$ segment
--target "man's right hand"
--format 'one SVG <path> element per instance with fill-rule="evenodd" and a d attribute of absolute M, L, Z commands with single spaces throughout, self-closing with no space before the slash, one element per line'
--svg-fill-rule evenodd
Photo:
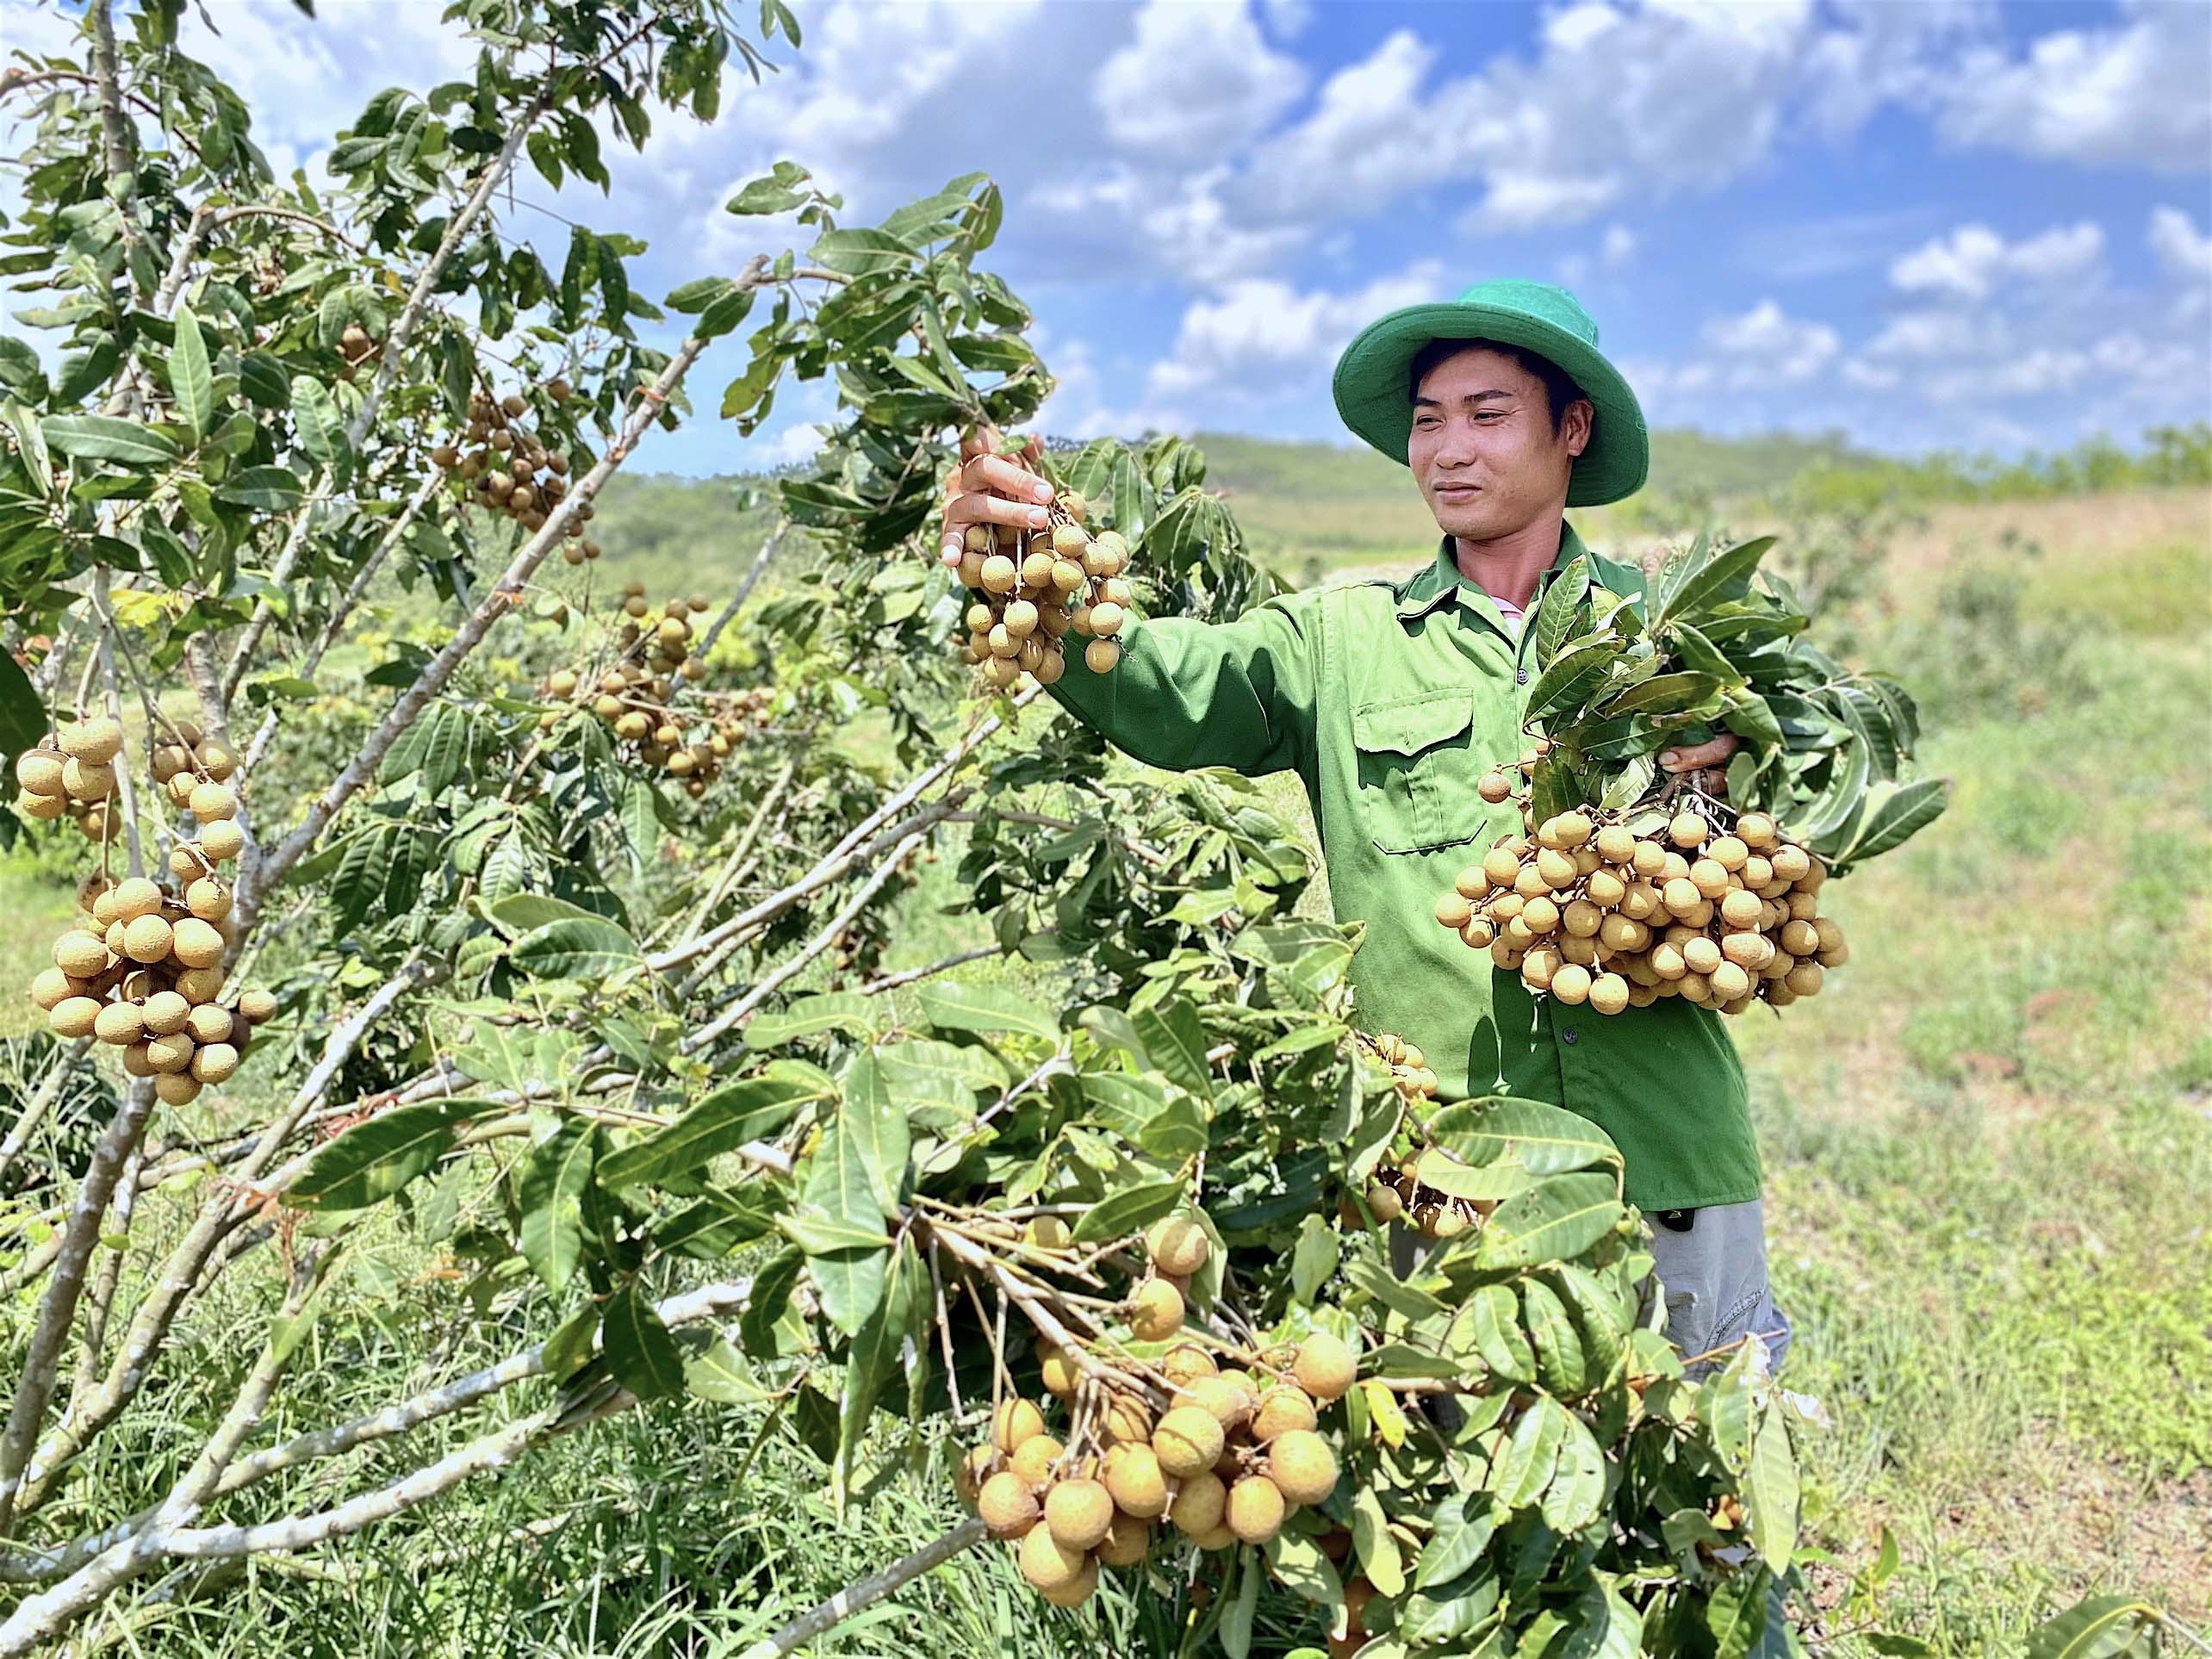
<path fill-rule="evenodd" d="M 1046 528 L 1049 519 L 1047 508 L 1056 494 L 1052 485 L 1010 456 L 996 453 L 999 436 L 995 428 L 985 425 L 971 429 L 962 438 L 960 467 L 947 477 L 943 527 L 941 536 L 941 560 L 948 569 L 959 567 L 968 527 L 972 525 L 1011 525 L 1025 531 Z M 1033 434 L 1019 453 L 1033 463 L 1041 459 L 1041 440 Z"/>

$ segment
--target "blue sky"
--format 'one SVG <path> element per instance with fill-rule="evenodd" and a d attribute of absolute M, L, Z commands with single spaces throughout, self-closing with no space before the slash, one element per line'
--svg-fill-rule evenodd
<path fill-rule="evenodd" d="M 1581 295 L 1656 421 L 1728 432 L 1837 429 L 1876 447 L 2017 450 L 2212 414 L 2212 6 L 2189 0 L 1998 5 L 1988 0 L 1590 0 L 1546 5 L 1230 0 L 794 0 L 806 40 L 764 88 L 736 83 L 712 129 L 671 121 L 646 155 L 614 161 L 614 195 L 527 183 L 525 201 L 652 242 L 638 285 L 649 293 L 742 260 L 797 229 L 721 213 L 732 187 L 787 155 L 846 194 L 848 222 L 863 223 L 972 168 L 991 171 L 1009 196 L 997 264 L 1037 308 L 1042 351 L 1061 383 L 1041 424 L 1059 433 L 1215 429 L 1345 441 L 1328 395 L 1328 370 L 1345 340 L 1382 311 L 1505 274 L 1566 282 Z M 325 0 L 310 23 L 282 0 L 209 0 L 221 40 L 189 16 L 190 46 L 238 80 L 272 158 L 312 165 L 334 121 L 382 85 L 463 72 L 465 47 L 440 34 L 434 0 Z M 656 444 L 644 465 L 705 474 L 804 455 L 829 407 L 819 387 L 785 396 L 774 429 L 748 445 L 711 419 Z M 67 29 L 61 17 L 0 0 L 0 35 L 34 49 Z M 525 208 L 513 226 L 559 253 L 566 232 Z M 737 364 L 708 361 L 700 397 L 711 395 Z"/>

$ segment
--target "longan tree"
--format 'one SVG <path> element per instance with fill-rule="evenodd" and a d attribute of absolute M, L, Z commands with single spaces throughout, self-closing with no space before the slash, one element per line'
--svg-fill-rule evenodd
<path fill-rule="evenodd" d="M 449 14 L 478 54 L 469 78 L 378 94 L 335 139 L 326 185 L 272 177 L 239 96 L 181 48 L 182 0 L 118 15 L 94 0 L 78 57 L 21 63 L 0 84 L 20 130 L 28 207 L 0 241 L 47 348 L 0 339 L 0 742 L 19 792 L 1 829 L 80 871 L 82 911 L 29 991 L 54 1039 L 2 1143 L 16 1296 L 0 1451 L 0 1653 L 23 1653 L 146 1588 L 219 1605 L 231 1565 L 405 1524 L 465 1482 L 643 1401 L 763 1407 L 820 1457 L 841 1505 L 889 1457 L 927 1456 L 976 1517 L 761 1643 L 784 1653 L 955 1552 L 999 1538 L 1045 1599 L 1071 1607 L 1109 1586 L 1151 1650 L 1519 1653 L 1780 1651 L 1772 1592 L 1796 1581 L 1798 1412 L 1752 1345 L 1685 1363 L 1666 1343 L 1616 1151 L 1588 1122 L 1527 1100 L 1439 1103 L 1419 1051 L 1361 1026 L 1345 982 L 1353 934 L 1298 915 L 1308 857 L 1249 785 L 1220 774 L 1140 784 L 1039 698 L 1075 640 L 1107 672 L 1129 610 L 1226 618 L 1271 591 L 1192 447 L 1173 438 L 1045 450 L 1064 497 L 1053 526 L 939 567 L 934 524 L 966 432 L 1021 427 L 1051 387 L 1019 296 L 985 265 L 1003 204 L 979 174 L 862 227 L 790 161 L 732 197 L 733 215 L 793 214 L 811 239 L 646 300 L 629 280 L 640 242 L 577 227 L 555 253 L 503 210 L 522 172 L 610 184 L 601 146 L 699 118 L 797 22 L 766 0 L 752 39 L 715 0 L 468 0 Z M 786 575 L 772 600 L 601 586 L 594 504 L 612 473 L 687 419 L 708 355 L 728 356 L 718 417 L 750 436 L 788 376 L 836 379 L 839 414 L 813 467 L 774 487 Z M 394 1369 L 383 1408 L 304 1429 L 274 1429 L 320 1341 L 371 1328 L 357 1287 L 391 1240 L 449 1264 L 407 1294 L 509 1344 L 507 1358 L 423 1386 Z M 987 944 L 894 972 L 880 962 L 899 904 L 942 858 Z M 258 1352 L 189 1358 L 183 1335 L 216 1285 L 266 1313 Z M 149 1421 L 166 1426 L 126 1468 L 92 1454 Z M 1575 804 L 1532 764 L 1539 829 Z M 79 1156 L 57 1139 L 65 1101 L 97 1130 Z M 530 1402 L 471 1436 L 468 1414 L 517 1395 Z"/>

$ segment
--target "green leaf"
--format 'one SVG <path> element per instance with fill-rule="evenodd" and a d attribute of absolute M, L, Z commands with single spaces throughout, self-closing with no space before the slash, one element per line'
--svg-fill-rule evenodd
<path fill-rule="evenodd" d="M 1779 1574 L 1786 1572 L 1797 1543 L 1799 1526 L 1799 1475 L 1788 1433 L 1785 1407 L 1779 1397 L 1769 1400 L 1754 1436 L 1749 1465 L 1744 1478 L 1743 1497 L 1747 1513 L 1747 1531 L 1753 1546 L 1772 1570 Z"/>
<path fill-rule="evenodd" d="M 1187 1184 L 1180 1179 L 1171 1179 L 1128 1188 L 1110 1195 L 1087 1210 L 1073 1228 L 1073 1238 L 1080 1243 L 1115 1239 L 1129 1234 L 1173 1212 L 1187 1194 Z"/>
<path fill-rule="evenodd" d="M 1677 618 L 1696 618 L 1708 606 L 1739 596 L 1748 587 L 1750 576 L 1765 554 L 1774 546 L 1775 537 L 1765 537 L 1745 542 L 1714 556 L 1679 585 L 1650 623 L 1655 634 Z"/>
<path fill-rule="evenodd" d="M 165 434 L 134 421 L 98 414 L 50 416 L 41 423 L 44 438 L 50 450 L 85 459 L 113 461 L 127 464 L 152 466 L 177 458 L 181 452 L 179 446 Z"/>
<path fill-rule="evenodd" d="M 245 467 L 214 492 L 219 500 L 258 510 L 286 513 L 298 507 L 304 497 L 305 487 L 298 477 L 284 467 L 270 465 Z"/>
<path fill-rule="evenodd" d="M 863 1050 L 854 1055 L 842 1079 L 843 1093 L 833 1128 L 848 1153 L 860 1160 L 882 1216 L 896 1216 L 904 1192 L 910 1147 L 910 1129 L 904 1109 L 894 1098 L 872 1051 Z"/>
<path fill-rule="evenodd" d="M 582 1254 L 585 1226 L 583 1206 L 597 1151 L 599 1131 L 595 1122 L 581 1118 L 566 1121 L 556 1133 L 532 1148 L 522 1165 L 517 1196 L 521 1215 L 518 1244 L 525 1261 L 548 1289 L 558 1294 L 569 1282 Z"/>
<path fill-rule="evenodd" d="M 295 427 L 301 446 L 311 457 L 328 469 L 340 483 L 350 474 L 353 455 L 345 433 L 345 424 L 335 401 L 322 382 L 308 375 L 296 375 L 291 382 Z"/>
<path fill-rule="evenodd" d="M 1601 1513 L 1607 1489 L 1607 1463 L 1592 1432 L 1579 1416 L 1568 1413 L 1552 1479 L 1540 1502 L 1544 1522 L 1556 1532 L 1570 1533 L 1587 1526 Z"/>
<path fill-rule="evenodd" d="M 1456 1579 L 1478 1563 L 1495 1530 L 1497 1519 L 1489 1494 L 1482 1492 L 1457 1492 L 1440 1500 L 1433 1513 L 1432 1532 L 1416 1563 L 1414 1583 L 1418 1589 Z"/>
<path fill-rule="evenodd" d="M 2036 1629 L 2029 1637 L 2024 1659 L 2131 1659 L 2139 1655 L 2147 1656 L 2156 1652 L 2154 1634 L 2161 1616 L 2141 1599 L 2124 1594 L 2109 1594 L 2087 1599 Z"/>
<path fill-rule="evenodd" d="M 746 1046 L 757 1050 L 771 1049 L 803 1038 L 836 1030 L 859 1036 L 873 1036 L 880 1009 L 879 1000 L 854 992 L 825 992 L 799 997 L 778 1013 L 756 1015 L 743 1028 Z"/>
<path fill-rule="evenodd" d="M 1577 613 L 1591 584 L 1588 556 L 1579 553 L 1551 579 L 1534 618 L 1536 658 L 1539 669 L 1549 668 L 1570 633 Z"/>
<path fill-rule="evenodd" d="M 1210 1098 L 1213 1093 L 1205 1032 L 1196 1008 L 1186 999 L 1177 997 L 1157 1009 L 1140 1009 L 1130 1018 L 1153 1065 L 1172 1082 L 1196 1095 Z"/>
<path fill-rule="evenodd" d="M 1290 1283 L 1298 1302 L 1312 1306 L 1320 1290 L 1335 1271 L 1340 1258 L 1341 1246 L 1338 1233 L 1319 1215 L 1310 1214 L 1302 1218 L 1292 1258 Z"/>
<path fill-rule="evenodd" d="M 917 994 L 924 1018 L 940 1029 L 963 1029 L 985 1033 L 1019 1032 L 1058 1045 L 1062 1034 L 1047 1003 L 1001 986 L 955 982 L 921 986 Z"/>
<path fill-rule="evenodd" d="M 929 1292 L 930 1277 L 909 1237 L 890 1261 L 878 1308 L 853 1339 L 847 1355 L 836 1467 L 838 1501 L 849 1488 L 857 1455 L 871 1432 L 870 1420 L 881 1391 L 904 1369 L 910 1351 L 922 1364 L 922 1313 Z"/>
<path fill-rule="evenodd" d="M 554 922 L 535 929 L 515 941 L 511 958 L 533 977 L 601 980 L 637 966 L 641 959 L 635 941 L 624 929 L 602 916 L 587 916 Z"/>
<path fill-rule="evenodd" d="M 11 652 L 0 649 L 0 760 L 12 767 L 13 756 L 35 747 L 48 728 L 45 708 L 33 684 Z"/>
<path fill-rule="evenodd" d="M 1721 683 L 1711 675 L 1687 671 L 1658 674 L 1640 682 L 1602 705 L 1600 712 L 1609 718 L 1631 713 L 1668 714 L 1692 709 L 1712 697 L 1721 687 Z"/>
<path fill-rule="evenodd" d="M 898 270 L 915 262 L 916 252 L 897 238 L 878 230 L 862 228 L 829 232 L 817 239 L 808 257 L 815 263 L 848 276 L 860 276 Z"/>
<path fill-rule="evenodd" d="M 1724 692 L 1723 718 L 1730 731 L 1762 749 L 1778 749 L 1784 744 L 1784 735 L 1772 707 L 1762 696 L 1747 690 L 1730 689 Z"/>
<path fill-rule="evenodd" d="M 284 1202 L 297 1208 L 334 1213 L 368 1208 L 386 1199 L 431 1169 L 450 1146 L 457 1130 L 471 1121 L 509 1109 L 494 1102 L 477 1099 L 450 1099 L 390 1109 L 352 1127 L 321 1147 L 283 1191 Z"/>
<path fill-rule="evenodd" d="M 601 1341 L 612 1375 L 622 1386 L 642 1401 L 681 1393 L 685 1385 L 685 1367 L 681 1352 L 659 1314 L 632 1284 L 618 1291 L 609 1304 L 602 1321 Z"/>
<path fill-rule="evenodd" d="M 171 388 L 179 417 L 196 433 L 204 435 L 212 426 L 214 410 L 213 380 L 207 347 L 196 318 L 189 307 L 180 305 L 173 316 L 175 336 L 169 363 Z"/>
<path fill-rule="evenodd" d="M 1406 1583 L 1403 1561 L 1397 1540 L 1390 1532 L 1378 1494 L 1370 1487 L 1362 1484 L 1355 1493 L 1352 1502 L 1353 1548 L 1365 1575 L 1382 1594 L 1392 1598 L 1401 1593 Z"/>
<path fill-rule="evenodd" d="M 1941 816 L 1948 805 L 1949 784 L 1947 779 L 1923 779 L 1899 786 L 1883 786 L 1869 793 L 1867 808 L 1852 843 L 1836 861 L 1855 863 L 1892 850 Z"/>
<path fill-rule="evenodd" d="M 805 1103 L 819 1097 L 818 1093 L 797 1082 L 754 1077 L 731 1084 L 708 1095 L 665 1128 L 602 1159 L 597 1173 L 601 1184 L 610 1190 L 668 1179 L 701 1167 L 715 1157 L 780 1132 Z"/>
<path fill-rule="evenodd" d="M 1619 1159 L 1619 1151 L 1606 1133 L 1589 1119 L 1545 1103 L 1511 1097 L 1490 1097 L 1451 1105 L 1437 1114 L 1431 1125 L 1431 1138 L 1469 1165 L 1485 1165 L 1511 1157 L 1536 1177 L 1560 1174 Z"/>
<path fill-rule="evenodd" d="M 1611 668 L 1626 648 L 1618 638 L 1600 637 L 1587 639 L 1567 648 L 1540 674 L 1530 692 L 1523 717 L 1525 722 L 1533 723 L 1561 711 L 1579 714 L 1583 701 L 1605 683 Z"/>
<path fill-rule="evenodd" d="M 1241 1569 L 1235 1596 L 1224 1613 L 1220 1628 L 1221 1643 L 1228 1659 L 1249 1659 L 1263 1572 L 1257 1563 L 1239 1551 Z"/>
<path fill-rule="evenodd" d="M 741 1351 L 725 1338 L 693 1327 L 676 1335 L 677 1345 L 684 1353 L 684 1382 L 686 1391 L 693 1397 L 726 1405 L 757 1405 L 766 1403 L 770 1397 Z"/>
<path fill-rule="evenodd" d="M 1306 1600 L 1332 1608 L 1342 1603 L 1345 1590 L 1334 1566 L 1321 1551 L 1317 1538 L 1306 1533 L 1287 1531 L 1279 1532 L 1264 1548 L 1264 1555 L 1277 1581 Z"/>
<path fill-rule="evenodd" d="M 730 334 L 743 322 L 752 307 L 757 291 L 748 287 L 736 289 L 718 297 L 706 307 L 693 332 L 695 338 L 704 340 L 712 340 Z"/>
<path fill-rule="evenodd" d="M 1550 1481 L 1569 1414 L 1548 1395 L 1540 1395 L 1521 1414 L 1493 1463 L 1488 1478 L 1488 1491 L 1509 1509 L 1521 1508 L 1534 1503 Z"/>
<path fill-rule="evenodd" d="M 1593 1171 L 1553 1176 L 1532 1190 L 1504 1202 L 1489 1218 L 1482 1232 L 1476 1261 L 1483 1267 L 1532 1265 L 1577 1257 L 1618 1224 L 1623 1214 L 1613 1175 Z"/>

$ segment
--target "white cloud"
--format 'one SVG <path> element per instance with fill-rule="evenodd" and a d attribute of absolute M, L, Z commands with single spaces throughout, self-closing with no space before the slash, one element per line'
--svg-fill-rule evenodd
<path fill-rule="evenodd" d="M 1922 360 L 1960 357 L 2001 350 L 2004 343 L 2003 329 L 1992 314 L 1972 315 L 1956 311 L 1929 310 L 1907 313 L 1892 318 L 1868 344 L 1867 351 L 1875 357 Z"/>
<path fill-rule="evenodd" d="M 1322 383 L 1342 348 L 1363 326 L 1389 310 L 1435 297 L 1443 276 L 1439 264 L 1426 259 L 1404 273 L 1380 279 L 1354 292 L 1302 291 L 1276 279 L 1250 278 L 1226 285 L 1214 297 L 1194 303 L 1185 313 L 1170 356 L 1153 365 L 1146 384 L 1150 398 L 1168 401 L 1204 398 L 1217 403 L 1252 403 Z"/>
<path fill-rule="evenodd" d="M 2010 244 L 1987 226 L 1977 223 L 1960 226 L 1948 238 L 1938 238 L 1894 260 L 1889 273 L 1893 285 L 1905 291 L 1947 293 L 1979 301 L 2010 277 L 2047 282 L 2085 276 L 2099 266 L 2103 247 L 2103 232 L 2094 221 L 2085 221 L 2070 227 L 2054 227 L 2034 237 Z"/>
<path fill-rule="evenodd" d="M 1091 91 L 1108 137 L 1126 149 L 1167 162 L 1188 163 L 1220 156 L 1246 143 L 1267 128 L 1305 90 L 1308 75 L 1299 61 L 1270 49 L 1240 0 L 1151 0 L 1138 16 L 1135 38 L 1102 65 Z"/>
<path fill-rule="evenodd" d="M 2212 234 L 2199 233 L 2190 214 L 2172 206 L 2161 206 L 2152 211 L 2147 239 L 2161 265 L 2176 276 L 2201 281 L 2212 280 Z"/>
<path fill-rule="evenodd" d="M 1262 0 L 1262 10 L 1274 33 L 1284 40 L 1296 39 L 1309 27 L 1315 14 L 1313 0 Z"/>
<path fill-rule="evenodd" d="M 2212 151 L 2212 100 L 2206 96 L 2206 66 L 2212 62 L 2212 9 L 2196 0 L 2128 0 L 2121 23 L 2106 28 L 2060 30 L 2039 36 L 2018 59 L 1996 45 L 1976 47 L 1934 90 L 1933 99 L 1941 130 L 1961 142 L 2085 165 L 2133 165 L 2201 171 Z"/>
<path fill-rule="evenodd" d="M 1792 319 L 1773 300 L 1768 298 L 1741 316 L 1714 318 L 1705 325 L 1701 336 L 1708 349 L 1730 362 L 1726 376 L 1730 383 L 1746 388 L 1807 382 L 1817 375 L 1840 352 L 1841 340 L 1836 330 L 1826 324 Z"/>
<path fill-rule="evenodd" d="M 1606 228 L 1600 246 L 1600 259 L 1607 268 L 1617 268 L 1625 264 L 1633 256 L 1638 245 L 1637 237 L 1625 227 L 1617 223 Z"/>

